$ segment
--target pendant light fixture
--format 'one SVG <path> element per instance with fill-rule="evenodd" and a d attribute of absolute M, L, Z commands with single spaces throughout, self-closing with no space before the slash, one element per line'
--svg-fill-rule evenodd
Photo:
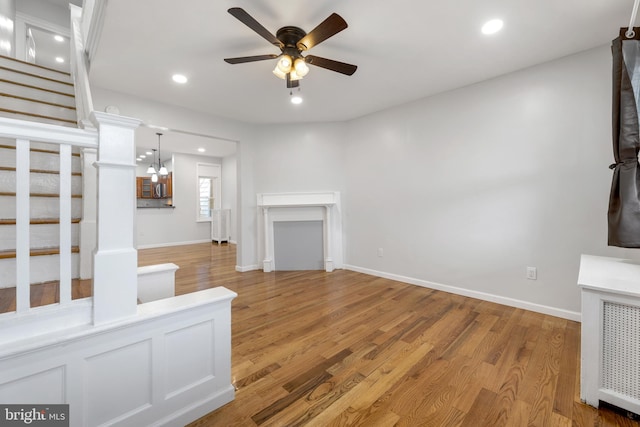
<path fill-rule="evenodd" d="M 166 176 L 168 175 L 168 171 L 163 162 L 161 165 L 161 158 L 160 143 L 160 139 L 162 135 L 162 133 L 157 133 L 158 137 L 158 174 L 162 176 Z"/>
<path fill-rule="evenodd" d="M 155 161 L 155 149 L 153 149 L 153 156 L 152 163 L 148 168 L 146 172 L 148 174 L 155 174 L 156 172 L 154 165 Z"/>
<path fill-rule="evenodd" d="M 147 171 L 147 173 L 152 173 L 151 180 L 154 183 L 158 181 L 158 176 L 156 170 L 152 164 Z M 155 155 L 156 149 L 152 149 L 153 153 L 153 162 L 155 165 Z"/>
<path fill-rule="evenodd" d="M 158 136 L 158 149 L 152 149 L 153 153 L 153 159 L 152 163 L 147 170 L 147 173 L 152 175 L 151 179 L 154 183 L 158 181 L 158 175 L 163 176 L 167 176 L 169 173 L 167 169 L 164 164 L 161 160 L 160 139 L 163 133 L 156 133 Z M 157 166 L 156 168 L 155 157 L 156 150 L 158 153 L 158 159 Z"/>

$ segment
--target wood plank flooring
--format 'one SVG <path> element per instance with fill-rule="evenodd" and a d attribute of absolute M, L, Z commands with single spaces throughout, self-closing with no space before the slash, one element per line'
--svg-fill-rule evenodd
<path fill-rule="evenodd" d="M 237 392 L 233 402 L 191 424 L 190 427 L 221 426 L 525 426 L 636 426 L 640 424 L 606 408 L 596 409 L 581 403 L 579 396 L 580 324 L 571 321 L 344 270 L 331 272 L 235 272 L 235 247 L 204 244 L 171 249 L 140 250 L 140 265 L 174 262 L 181 267 L 176 276 L 176 290 L 178 294 L 220 285 L 237 292 L 239 296 L 232 303 L 232 373 Z"/>
<path fill-rule="evenodd" d="M 139 266 L 173 261 L 181 267 L 176 274 L 176 294 L 182 294 L 221 285 L 239 293 L 232 305 L 232 377 L 237 390 L 235 401 L 188 425 L 192 427 L 215 426 L 598 426 L 636 426 L 640 424 L 609 408 L 596 409 L 580 403 L 579 395 L 580 325 L 571 321 L 344 270 L 331 272 L 235 272 L 235 245 L 199 244 L 179 247 L 139 250 Z M 74 294 L 86 296 L 87 290 L 78 284 Z"/>

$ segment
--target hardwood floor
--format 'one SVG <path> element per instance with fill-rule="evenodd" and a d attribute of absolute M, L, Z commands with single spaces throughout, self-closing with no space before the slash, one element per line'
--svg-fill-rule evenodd
<path fill-rule="evenodd" d="M 637 422 L 607 408 L 596 409 L 580 403 L 579 395 L 580 325 L 571 321 L 344 270 L 331 272 L 235 272 L 235 245 L 196 244 L 188 246 L 139 250 L 139 266 L 173 261 L 181 267 L 176 274 L 176 293 L 180 294 L 221 285 L 239 293 L 232 305 L 232 373 L 237 392 L 234 401 L 194 422 L 189 427 L 216 426 L 505 426 L 639 426 Z"/>

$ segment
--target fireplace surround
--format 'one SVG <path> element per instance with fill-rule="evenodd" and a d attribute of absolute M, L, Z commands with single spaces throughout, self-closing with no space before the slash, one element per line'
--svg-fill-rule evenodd
<path fill-rule="evenodd" d="M 261 221 L 258 221 L 258 238 L 264 272 L 272 272 L 275 268 L 274 239 L 274 222 L 289 221 L 316 221 L 321 220 L 323 224 L 323 248 L 324 270 L 330 272 L 337 268 L 342 268 L 342 231 L 340 205 L 340 192 L 314 192 L 312 193 L 257 193 L 257 204 Z"/>

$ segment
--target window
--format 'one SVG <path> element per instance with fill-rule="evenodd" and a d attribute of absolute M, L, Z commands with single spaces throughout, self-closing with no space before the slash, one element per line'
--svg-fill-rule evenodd
<path fill-rule="evenodd" d="M 217 209 L 221 209 L 221 165 L 205 163 L 197 163 L 196 172 L 197 186 L 196 205 L 196 221 L 201 222 L 207 222 L 211 221 L 212 215 L 211 211 Z"/>
<path fill-rule="evenodd" d="M 198 214 L 199 220 L 205 220 L 211 218 L 211 208 L 212 210 L 214 205 L 213 186 L 213 179 L 210 177 L 199 177 L 199 201 L 198 205 L 199 207 Z"/>

